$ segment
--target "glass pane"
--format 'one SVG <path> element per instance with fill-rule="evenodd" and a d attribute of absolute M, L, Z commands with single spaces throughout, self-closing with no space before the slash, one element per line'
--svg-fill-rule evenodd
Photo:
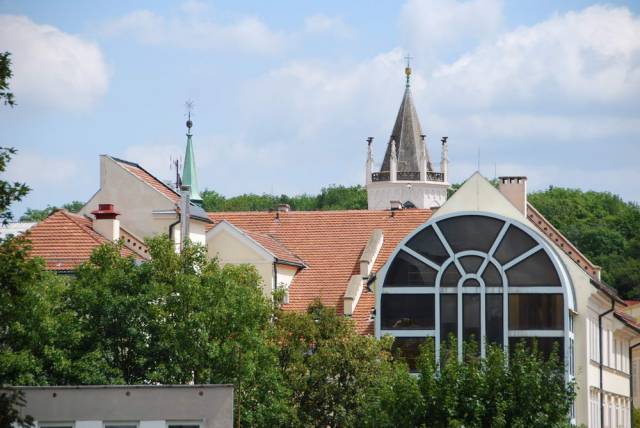
<path fill-rule="evenodd" d="M 381 325 L 383 329 L 422 329 L 431 330 L 435 328 L 435 312 L 434 295 L 430 294 L 382 294 L 381 299 Z"/>
<path fill-rule="evenodd" d="M 434 285 L 437 272 L 433 269 L 401 250 L 392 263 L 387 274 L 385 281 L 385 286 L 432 286 Z"/>
<path fill-rule="evenodd" d="M 449 258 L 448 253 L 433 229 L 433 227 L 429 226 L 410 239 L 406 245 L 421 255 L 439 265 Z"/>
<path fill-rule="evenodd" d="M 428 339 L 424 337 L 415 338 L 403 337 L 398 337 L 394 339 L 391 351 L 393 355 L 405 359 L 411 371 L 415 371 L 417 358 L 420 352 L 420 346 Z"/>
<path fill-rule="evenodd" d="M 536 241 L 526 233 L 520 229 L 512 225 L 511 224 L 493 256 L 502 264 L 504 264 L 527 251 L 537 245 Z"/>
<path fill-rule="evenodd" d="M 488 217 L 480 216 L 461 216 L 447 219 L 439 222 L 438 225 L 452 249 L 455 253 L 466 250 L 477 250 L 487 252 L 493 244 L 504 222 L 500 220 Z"/>
<path fill-rule="evenodd" d="M 502 280 L 501 276 L 499 272 L 493 263 L 488 263 L 482 275 L 482 279 L 484 280 L 486 287 L 498 287 L 502 286 Z"/>
<path fill-rule="evenodd" d="M 480 294 L 463 294 L 463 340 L 468 341 L 473 340 L 479 343 L 481 334 L 480 327 Z"/>
<path fill-rule="evenodd" d="M 551 261 L 545 252 L 541 250 L 520 262 L 506 271 L 507 278 L 509 285 L 513 287 L 524 286 L 561 286 L 560 281 L 555 268 Z"/>
<path fill-rule="evenodd" d="M 179 424 L 169 423 L 168 426 L 170 428 L 198 428 L 201 426 L 198 424 Z"/>
<path fill-rule="evenodd" d="M 510 354 L 513 354 L 518 343 L 523 342 L 528 349 L 532 349 L 534 340 L 536 342 L 537 348 L 545 358 L 549 358 L 555 346 L 557 346 L 556 350 L 560 360 L 564 360 L 564 353 L 563 338 L 559 337 L 510 337 L 509 342 Z"/>
<path fill-rule="evenodd" d="M 457 336 L 457 294 L 442 294 L 440 297 L 440 336 L 441 342 L 449 339 L 449 335 Z"/>
<path fill-rule="evenodd" d="M 488 294 L 485 296 L 486 338 L 487 343 L 495 344 L 501 346 L 503 345 L 503 294 Z"/>
<path fill-rule="evenodd" d="M 463 283 L 463 287 L 480 287 L 480 283 L 477 280 L 473 279 L 468 279 Z"/>
<path fill-rule="evenodd" d="M 563 296 L 560 294 L 511 294 L 509 297 L 509 329 L 514 330 L 563 330 Z"/>
<path fill-rule="evenodd" d="M 457 287 L 459 281 L 461 276 L 454 262 L 452 262 L 443 273 L 441 277 L 440 283 L 440 287 Z"/>
<path fill-rule="evenodd" d="M 484 257 L 474 256 L 463 256 L 459 260 L 463 268 L 466 273 L 476 273 L 484 260 Z"/>

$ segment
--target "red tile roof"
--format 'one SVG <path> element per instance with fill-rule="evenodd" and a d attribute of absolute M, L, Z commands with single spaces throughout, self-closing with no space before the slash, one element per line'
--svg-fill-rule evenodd
<path fill-rule="evenodd" d="M 378 271 L 400 241 L 414 229 L 429 219 L 431 215 L 431 210 L 412 209 L 399 211 L 372 211 L 366 210 L 332 211 L 247 212 L 225 212 L 209 213 L 210 219 L 216 223 L 222 220 L 226 220 L 239 228 L 252 234 L 266 235 L 276 240 L 306 264 L 307 268 L 301 270 L 294 278 L 289 291 L 289 302 L 284 309 L 301 311 L 305 310 L 314 299 L 318 298 L 327 306 L 335 307 L 339 314 L 343 312 L 343 298 L 351 276 L 359 273 L 360 269 L 359 263 L 360 257 L 373 230 L 382 229 L 384 233 L 384 242 L 374 266 L 373 270 Z M 375 302 L 374 294 L 364 290 L 353 315 L 358 331 L 362 333 L 373 333 L 373 324 L 370 319 Z"/>
<path fill-rule="evenodd" d="M 167 185 L 140 166 L 139 164 L 116 158 L 111 158 L 116 162 L 144 182 L 163 194 L 173 202 L 178 203 L 180 199 L 180 195 Z"/>
<path fill-rule="evenodd" d="M 47 269 L 55 271 L 72 271 L 82 263 L 88 260 L 93 250 L 98 246 L 109 241 L 93 230 L 91 219 L 63 210 L 58 210 L 30 229 L 26 236 L 31 242 L 32 247 L 30 255 L 36 257 L 40 257 L 45 260 Z M 121 253 L 125 256 L 135 255 L 132 251 L 124 247 Z"/>
<path fill-rule="evenodd" d="M 304 266 L 305 264 L 303 260 L 298 257 L 276 238 L 272 236 L 264 234 L 248 231 L 242 231 L 244 232 L 261 246 L 271 253 L 278 259 L 282 261 Z"/>

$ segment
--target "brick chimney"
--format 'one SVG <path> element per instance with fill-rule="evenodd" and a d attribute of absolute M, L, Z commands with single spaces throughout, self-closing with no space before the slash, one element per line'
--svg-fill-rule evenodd
<path fill-rule="evenodd" d="M 95 217 L 93 221 L 93 229 L 102 236 L 111 241 L 117 241 L 120 237 L 120 221 L 116 218 L 120 213 L 115 208 L 113 204 L 99 204 L 98 209 L 91 212 Z"/>
<path fill-rule="evenodd" d="M 280 203 L 282 204 L 278 204 L 277 208 L 275 209 L 279 212 L 289 212 L 290 210 L 290 205 L 285 203 Z"/>
<path fill-rule="evenodd" d="M 499 178 L 499 190 L 526 218 L 527 212 L 527 177 L 521 176 L 504 176 Z"/>

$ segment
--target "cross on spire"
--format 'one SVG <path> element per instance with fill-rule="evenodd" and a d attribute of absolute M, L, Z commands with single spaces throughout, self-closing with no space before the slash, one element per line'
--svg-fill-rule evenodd
<path fill-rule="evenodd" d="M 410 62 L 413 57 L 408 54 L 405 56 L 406 62 L 405 72 L 406 78 L 406 87 L 409 87 L 410 85 L 410 76 L 412 71 L 410 66 Z"/>

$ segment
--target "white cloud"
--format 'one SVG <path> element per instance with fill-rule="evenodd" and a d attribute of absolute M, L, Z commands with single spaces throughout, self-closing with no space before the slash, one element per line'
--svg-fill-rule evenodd
<path fill-rule="evenodd" d="M 35 189 L 66 184 L 78 175 L 79 169 L 77 164 L 74 160 L 64 157 L 47 156 L 42 154 L 29 151 L 19 151 L 12 159 L 7 168 L 6 175 L 9 180 L 23 182 Z"/>
<path fill-rule="evenodd" d="M 426 62 L 436 60 L 438 55 L 456 53 L 473 43 L 486 39 L 496 34 L 502 24 L 503 13 L 502 0 L 469 0 L 465 1 L 451 0 L 408 0 L 403 6 L 400 16 L 399 24 L 406 46 L 410 48 L 412 54 L 423 57 Z"/>
<path fill-rule="evenodd" d="M 493 42 L 483 44 L 451 64 L 443 66 L 433 74 L 431 96 L 440 103 L 454 109 L 476 111 L 489 108 L 534 109 L 563 113 L 567 111 L 592 111 L 604 105 L 609 112 L 632 106 L 636 113 L 640 96 L 640 20 L 627 9 L 604 6 L 592 6 L 580 12 L 571 12 L 553 17 L 534 26 L 520 28 L 502 35 Z"/>
<path fill-rule="evenodd" d="M 283 33 L 270 29 L 260 18 L 249 16 L 243 17 L 230 24 L 223 24 L 215 22 L 206 15 L 206 6 L 198 2 L 188 2 L 182 6 L 182 14 L 167 18 L 149 10 L 137 10 L 105 24 L 102 29 L 103 33 L 109 36 L 132 37 L 140 43 L 151 45 L 168 45 L 181 48 L 215 50 L 226 50 L 243 51 L 248 53 L 271 54 L 278 52 L 286 45 L 287 41 Z"/>
<path fill-rule="evenodd" d="M 107 92 L 109 80 L 108 71 L 100 48 L 94 43 L 64 32 L 54 26 L 37 24 L 25 16 L 0 15 L 0 46 L 12 54 L 14 78 L 10 81 L 10 86 L 16 97 L 16 102 L 22 107 L 33 105 L 42 107 L 59 108 L 70 110 L 87 110 L 102 96 Z"/>
<path fill-rule="evenodd" d="M 353 34 L 351 30 L 344 22 L 341 16 L 329 16 L 322 14 L 317 14 L 305 18 L 304 24 L 304 28 L 307 33 L 328 33 L 343 37 L 349 37 Z"/>

